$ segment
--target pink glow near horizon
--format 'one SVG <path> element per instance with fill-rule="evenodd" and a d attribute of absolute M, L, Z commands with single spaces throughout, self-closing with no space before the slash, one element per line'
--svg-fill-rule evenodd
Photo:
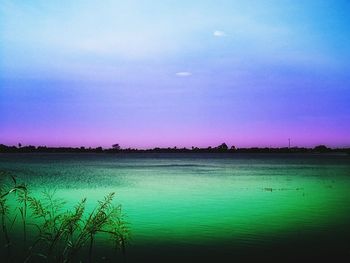
<path fill-rule="evenodd" d="M 189 148 L 193 146 L 198 147 L 214 147 L 224 142 L 231 146 L 242 147 L 284 147 L 288 146 L 288 139 L 291 138 L 291 146 L 306 147 L 313 147 L 317 145 L 324 144 L 330 147 L 349 147 L 350 145 L 345 143 L 349 137 L 345 130 L 342 134 L 334 128 L 334 131 L 318 129 L 312 129 L 312 127 L 294 127 L 279 129 L 276 127 L 249 127 L 249 130 L 235 129 L 234 128 L 228 131 L 215 129 L 199 130 L 165 131 L 160 132 L 149 130 L 126 132 L 125 131 L 117 135 L 108 131 L 98 130 L 76 130 L 72 131 L 66 130 L 55 130 L 43 133 L 38 133 L 37 130 L 25 133 L 14 131 L 9 134 L 2 134 L 8 140 L 3 140 L 2 143 L 10 145 L 16 145 L 20 143 L 23 145 L 48 146 L 57 147 L 61 146 L 70 147 L 96 147 L 101 146 L 105 148 L 110 148 L 112 144 L 119 143 L 122 148 L 137 148 L 142 149 L 158 147 L 176 147 L 180 148 L 184 147 Z"/>

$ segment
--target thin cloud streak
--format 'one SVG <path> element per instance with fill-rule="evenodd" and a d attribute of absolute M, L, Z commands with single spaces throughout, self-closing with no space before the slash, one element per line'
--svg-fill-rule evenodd
<path fill-rule="evenodd" d="M 185 71 L 183 72 L 178 72 L 175 74 L 179 77 L 188 77 L 192 75 L 192 73 L 190 72 Z"/>
<path fill-rule="evenodd" d="M 213 32 L 213 36 L 218 37 L 224 37 L 228 35 L 223 31 L 217 30 Z"/>

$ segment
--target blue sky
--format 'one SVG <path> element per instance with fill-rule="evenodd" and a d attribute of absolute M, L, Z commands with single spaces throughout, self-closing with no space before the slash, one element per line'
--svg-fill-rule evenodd
<path fill-rule="evenodd" d="M 332 146 L 350 146 L 350 110 L 347 104 L 350 98 L 350 56 L 349 1 L 117 1 L 1 1 L 0 12 L 0 143 L 13 144 L 20 142 L 27 144 L 109 146 L 117 141 L 124 147 L 215 145 L 223 141 L 240 146 L 285 146 L 289 137 L 296 146 L 311 146 L 322 143 Z"/>

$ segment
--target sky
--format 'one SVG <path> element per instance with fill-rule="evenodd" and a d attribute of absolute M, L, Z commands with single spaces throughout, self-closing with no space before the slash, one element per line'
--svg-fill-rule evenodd
<path fill-rule="evenodd" d="M 10 145 L 28 145 L 109 147 L 116 142 L 126 148 L 217 146 L 223 142 L 238 147 L 264 146 L 271 147 L 286 147 L 290 137 L 292 146 L 312 147 L 321 143 L 331 147 L 350 147 L 350 2 L 345 0 L 302 0 L 192 1 L 184 0 L 121 1 L 63 0 L 57 1 L 35 0 L 28 1 L 12 0 L 0 0 L 0 143 Z"/>

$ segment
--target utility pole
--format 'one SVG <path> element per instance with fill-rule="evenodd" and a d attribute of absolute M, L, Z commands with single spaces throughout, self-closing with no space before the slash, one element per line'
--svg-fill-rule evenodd
<path fill-rule="evenodd" d="M 290 149 L 291 144 L 290 143 L 290 138 L 288 138 L 288 148 Z"/>

